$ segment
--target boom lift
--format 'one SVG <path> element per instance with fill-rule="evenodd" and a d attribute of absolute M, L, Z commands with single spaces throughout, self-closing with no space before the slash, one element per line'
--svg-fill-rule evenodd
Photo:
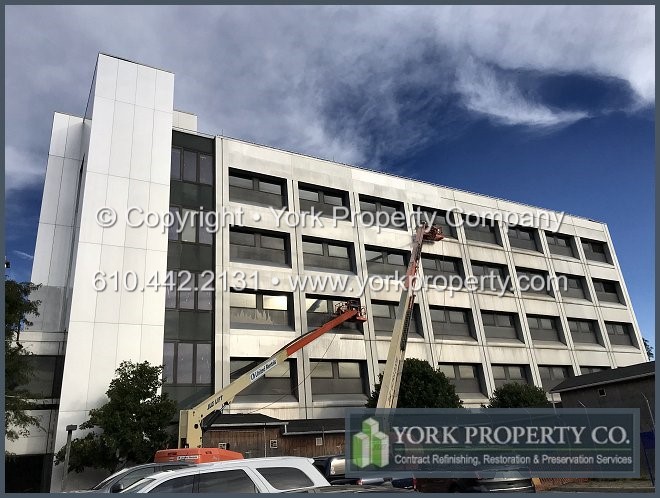
<path fill-rule="evenodd" d="M 411 316 L 414 308 L 415 295 L 414 280 L 417 275 L 422 249 L 424 242 L 434 242 L 442 240 L 444 236 L 440 228 L 435 225 L 429 225 L 422 223 L 417 227 L 410 259 L 397 312 L 394 328 L 380 390 L 376 409 L 387 409 L 396 408 L 404 361 Z"/>
<path fill-rule="evenodd" d="M 191 409 L 180 411 L 179 430 L 179 448 L 202 447 L 202 424 L 205 417 L 218 410 L 222 411 L 226 406 L 230 404 L 239 393 L 264 376 L 267 371 L 280 364 L 299 350 L 325 333 L 347 321 L 355 321 L 362 322 L 366 321 L 366 312 L 357 299 L 337 304 L 334 313 L 334 317 L 322 326 L 295 339 L 279 350 L 272 356 L 238 378 L 225 387 Z"/>
<path fill-rule="evenodd" d="M 239 393 L 264 376 L 267 371 L 283 362 L 293 354 L 325 333 L 347 321 L 366 321 L 365 310 L 356 299 L 338 304 L 334 311 L 335 317 L 320 327 L 293 340 L 257 366 L 191 409 L 180 411 L 179 430 L 179 448 L 202 447 L 203 420 L 214 411 L 221 411 L 232 402 Z M 435 242 L 443 239 L 442 231 L 436 226 L 423 223 L 416 228 L 410 261 L 407 270 L 392 337 L 377 406 L 384 409 L 396 407 L 409 328 L 415 297 L 414 280 L 417 275 L 423 244 L 427 242 Z"/>

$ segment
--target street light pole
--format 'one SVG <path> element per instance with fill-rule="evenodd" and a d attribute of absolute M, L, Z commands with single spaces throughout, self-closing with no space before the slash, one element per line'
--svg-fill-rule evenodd
<path fill-rule="evenodd" d="M 63 493 L 65 490 L 66 482 L 68 475 L 70 452 L 72 436 L 72 432 L 79 427 L 76 425 L 66 425 L 67 436 L 67 440 L 65 454 L 64 466 L 64 470 L 62 479 L 61 490 Z"/>

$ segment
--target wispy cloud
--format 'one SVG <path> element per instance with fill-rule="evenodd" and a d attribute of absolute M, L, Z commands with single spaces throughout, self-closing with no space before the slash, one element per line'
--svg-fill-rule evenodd
<path fill-rule="evenodd" d="M 26 260 L 30 260 L 30 261 L 34 259 L 34 256 L 31 254 L 26 253 L 22 251 L 16 250 L 15 250 L 12 252 L 21 258 Z"/>
<path fill-rule="evenodd" d="M 79 115 L 83 110 L 98 50 L 175 71 L 175 106 L 198 114 L 200 130 L 232 136 L 352 164 L 387 167 L 432 141 L 439 141 L 460 133 L 465 120 L 485 117 L 502 126 L 519 125 L 531 130 L 565 126 L 588 114 L 550 106 L 537 96 L 522 92 L 514 76 L 517 71 L 532 71 L 542 74 L 584 74 L 623 80 L 631 86 L 637 107 L 654 104 L 655 68 L 654 6 L 417 6 L 413 7 L 211 6 L 32 7 L 10 6 L 6 8 L 6 125 L 7 193 L 42 182 L 53 110 Z"/>

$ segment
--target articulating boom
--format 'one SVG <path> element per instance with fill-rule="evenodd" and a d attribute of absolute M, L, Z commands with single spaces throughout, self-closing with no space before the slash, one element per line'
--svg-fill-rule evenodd
<path fill-rule="evenodd" d="M 202 424 L 205 417 L 218 410 L 222 411 L 224 407 L 230 404 L 239 393 L 264 376 L 266 372 L 275 366 L 281 364 L 299 350 L 325 333 L 347 321 L 366 321 L 365 309 L 355 300 L 341 303 L 337 305 L 332 319 L 320 327 L 301 336 L 292 341 L 257 366 L 191 409 L 180 411 L 179 430 L 179 447 L 202 447 Z"/>
<path fill-rule="evenodd" d="M 434 242 L 442 240 L 444 237 L 440 228 L 434 225 L 429 226 L 424 222 L 416 231 L 411 256 L 404 282 L 404 287 L 399 304 L 389 351 L 377 403 L 377 409 L 384 409 L 396 408 L 403 366 L 411 316 L 414 308 L 415 294 L 413 283 L 417 274 L 422 251 L 423 242 Z"/>

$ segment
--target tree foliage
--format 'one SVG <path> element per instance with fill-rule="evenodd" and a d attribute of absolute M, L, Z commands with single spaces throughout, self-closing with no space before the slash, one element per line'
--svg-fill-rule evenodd
<path fill-rule="evenodd" d="M 162 384 L 161 376 L 162 366 L 152 366 L 148 362 L 138 363 L 125 361 L 120 364 L 106 394 L 109 401 L 99 408 L 90 410 L 89 420 L 80 425 L 81 430 L 92 429 L 96 430 L 81 438 L 77 438 L 72 441 L 70 454 L 69 469 L 80 473 L 87 467 L 103 469 L 113 472 L 129 464 L 140 464 L 152 461 L 155 452 L 172 446 L 176 439 L 166 430 L 176 411 L 176 404 L 166 393 L 158 395 L 158 389 Z M 66 448 L 64 445 L 56 455 L 56 464 L 64 461 Z"/>
<path fill-rule="evenodd" d="M 28 436 L 30 427 L 39 427 L 39 420 L 26 412 L 31 406 L 30 399 L 34 397 L 28 391 L 25 387 L 33 377 L 33 370 L 29 360 L 30 352 L 23 347 L 19 340 L 20 331 L 27 325 L 32 325 L 28 318 L 31 315 L 38 316 L 39 301 L 33 301 L 29 299 L 31 293 L 41 286 L 28 282 L 20 283 L 10 279 L 5 279 L 5 433 L 5 437 L 12 442 L 22 436 Z"/>
<path fill-rule="evenodd" d="M 643 338 L 643 342 L 649 361 L 653 360 L 654 356 L 653 348 L 647 338 Z"/>
<path fill-rule="evenodd" d="M 415 359 L 406 359 L 404 363 L 397 405 L 398 408 L 457 408 L 462 407 L 462 402 L 456 393 L 454 387 L 443 373 L 435 369 L 426 361 Z M 373 392 L 367 401 L 366 407 L 375 408 L 377 403 L 382 381 L 382 374 L 381 374 Z"/>
<path fill-rule="evenodd" d="M 495 390 L 492 397 L 489 400 L 488 408 L 540 408 L 551 407 L 552 403 L 547 398 L 547 394 L 542 388 L 527 384 L 509 383 L 503 385 Z"/>

